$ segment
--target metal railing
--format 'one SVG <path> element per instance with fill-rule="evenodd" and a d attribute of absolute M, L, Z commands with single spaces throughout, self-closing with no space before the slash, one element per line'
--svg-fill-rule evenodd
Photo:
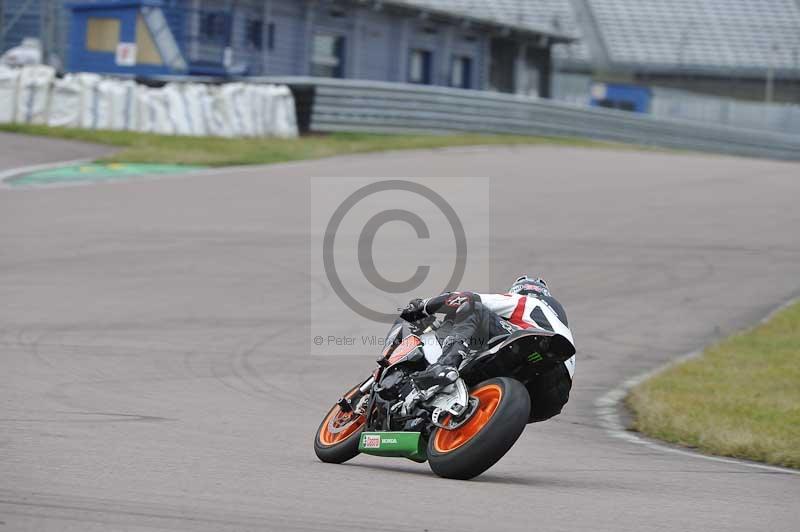
<path fill-rule="evenodd" d="M 462 132 L 579 137 L 661 147 L 800 161 L 800 136 L 678 119 L 656 118 L 646 115 L 513 95 L 460 89 L 381 82 L 303 77 L 267 77 L 253 79 L 289 85 L 295 93 L 298 109 L 298 120 L 301 124 L 307 121 L 307 129 L 318 132 L 359 131 L 382 133 L 443 133 Z"/>

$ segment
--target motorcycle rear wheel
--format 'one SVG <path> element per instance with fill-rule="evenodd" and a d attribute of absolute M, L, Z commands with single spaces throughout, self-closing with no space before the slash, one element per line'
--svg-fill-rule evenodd
<path fill-rule="evenodd" d="M 470 390 L 470 396 L 478 399 L 479 404 L 474 414 L 464 425 L 453 430 L 437 428 L 433 431 L 428 443 L 427 452 L 429 464 L 434 473 L 441 477 L 465 480 L 475 477 L 486 471 L 507 453 L 519 437 L 527 424 L 530 411 L 530 396 L 523 384 L 515 379 L 504 377 L 498 377 L 481 382 Z"/>
<path fill-rule="evenodd" d="M 341 407 L 337 403 L 327 414 L 320 425 L 316 433 L 314 443 L 314 450 L 316 455 L 321 461 L 329 463 L 343 463 L 353 458 L 359 454 L 358 447 L 361 433 L 366 419 L 352 412 L 348 413 L 342 411 Z M 346 393 L 345 397 L 350 398 L 358 391 L 358 385 Z"/>

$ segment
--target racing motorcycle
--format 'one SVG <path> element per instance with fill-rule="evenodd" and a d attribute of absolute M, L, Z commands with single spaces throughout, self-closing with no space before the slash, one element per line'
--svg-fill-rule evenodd
<path fill-rule="evenodd" d="M 383 351 L 371 376 L 345 393 L 325 416 L 316 433 L 314 447 L 317 457 L 324 462 L 343 463 L 361 453 L 380 456 L 403 457 L 422 463 L 427 461 L 433 472 L 442 477 L 467 480 L 481 474 L 503 457 L 515 443 L 528 423 L 538 420 L 531 405 L 538 399 L 532 392 L 535 380 L 560 364 L 574 364 L 575 347 L 566 336 L 550 330 L 532 328 L 512 331 L 491 339 L 479 350 L 469 350 L 459 368 L 459 378 L 453 383 L 420 390 L 409 376 L 438 359 L 442 351 L 435 332 L 440 324 L 434 316 L 417 322 L 395 321 L 386 337 Z"/>

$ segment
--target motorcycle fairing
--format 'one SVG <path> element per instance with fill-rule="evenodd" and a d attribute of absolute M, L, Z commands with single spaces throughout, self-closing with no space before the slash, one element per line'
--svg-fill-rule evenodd
<path fill-rule="evenodd" d="M 512 349 L 517 352 L 524 352 L 528 354 L 539 353 L 545 358 L 555 362 L 565 362 L 575 355 L 575 347 L 569 339 L 557 333 L 540 329 L 522 329 L 510 333 L 505 339 L 498 341 L 493 346 L 474 357 L 468 358 L 461 365 L 458 371 L 465 372 L 480 362 L 484 362 L 487 358 L 496 356 L 507 350 Z"/>
<path fill-rule="evenodd" d="M 412 334 L 412 335 L 407 336 L 393 349 L 388 354 L 388 362 L 390 366 L 406 360 L 413 352 L 420 348 L 423 344 L 422 340 L 417 336 Z"/>
<path fill-rule="evenodd" d="M 546 301 L 536 298 L 532 298 L 535 305 L 531 313 L 531 318 L 538 323 L 534 313 L 538 310 L 545 319 L 549 327 L 540 325 L 541 328 L 548 330 L 560 335 L 572 345 L 574 355 L 574 342 L 571 331 L 568 326 L 563 323 L 558 315 L 555 311 Z"/>

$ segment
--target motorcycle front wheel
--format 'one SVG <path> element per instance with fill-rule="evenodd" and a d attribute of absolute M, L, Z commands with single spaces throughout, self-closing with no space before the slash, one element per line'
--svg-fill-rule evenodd
<path fill-rule="evenodd" d="M 466 480 L 479 475 L 488 469 L 504 456 L 517 440 L 526 426 L 530 411 L 530 396 L 523 384 L 515 379 L 504 377 L 499 377 L 483 381 L 471 389 L 470 396 L 477 399 L 479 403 L 474 413 L 464 425 L 452 430 L 437 428 L 433 431 L 428 443 L 427 452 L 429 464 L 434 473 L 441 477 Z"/>
<path fill-rule="evenodd" d="M 353 458 L 359 454 L 358 446 L 360 437 L 366 418 L 353 412 L 344 412 L 337 403 L 327 414 L 320 425 L 315 436 L 314 447 L 315 454 L 321 461 L 331 463 L 342 463 Z M 345 394 L 348 399 L 358 392 L 358 385 Z"/>

